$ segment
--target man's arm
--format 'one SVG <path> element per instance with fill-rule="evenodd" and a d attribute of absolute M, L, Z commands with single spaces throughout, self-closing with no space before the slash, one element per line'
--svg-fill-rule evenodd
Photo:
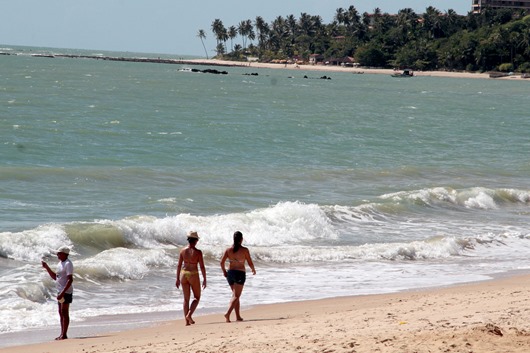
<path fill-rule="evenodd" d="M 42 266 L 48 273 L 53 280 L 56 280 L 57 277 L 55 272 L 52 270 L 51 269 L 45 261 L 42 261 Z"/>

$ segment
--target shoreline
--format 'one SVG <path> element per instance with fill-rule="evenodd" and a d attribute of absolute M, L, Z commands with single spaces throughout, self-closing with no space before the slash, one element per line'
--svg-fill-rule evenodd
<path fill-rule="evenodd" d="M 346 67 L 325 65 L 308 65 L 286 64 L 251 62 L 238 62 L 214 59 L 192 59 L 188 60 L 180 60 L 179 64 L 196 65 L 205 65 L 229 67 L 262 68 L 280 70 L 293 70 L 329 72 L 342 72 L 356 74 L 374 74 L 391 75 L 399 71 L 391 69 L 363 68 Z M 489 73 L 452 72 L 446 71 L 414 71 L 414 76 L 421 77 L 435 77 L 458 78 L 488 79 L 503 80 L 527 80 L 520 75 L 521 74 L 502 77 L 491 78 Z"/>
<path fill-rule="evenodd" d="M 275 304 L 265 304 L 250 308 L 241 308 L 245 322 L 224 323 L 223 314 L 211 314 L 195 317 L 197 324 L 186 327 L 183 320 L 154 323 L 148 327 L 93 335 L 71 329 L 71 338 L 65 341 L 52 341 L 35 344 L 0 348 L 1 353 L 50 352 L 60 350 L 71 353 L 136 352 L 232 352 L 281 351 L 289 353 L 300 352 L 381 352 L 385 353 L 406 352 L 491 352 L 496 351 L 520 353 L 527 352 L 530 342 L 530 275 L 526 274 L 440 288 L 415 290 L 388 294 L 367 295 Z"/>
<path fill-rule="evenodd" d="M 331 65 L 310 65 L 269 63 L 253 62 L 243 62 L 214 59 L 180 59 L 158 58 L 122 57 L 116 57 L 92 55 L 58 54 L 41 54 L 35 53 L 30 56 L 42 58 L 65 58 L 90 59 L 108 61 L 135 62 L 167 64 L 194 65 L 222 67 L 256 68 L 280 70 L 292 70 L 330 72 L 339 72 L 357 74 L 374 74 L 391 75 L 402 71 L 389 69 L 354 67 L 346 67 Z M 445 71 L 413 71 L 415 77 L 435 77 L 458 78 L 486 79 L 503 80 L 522 80 L 530 81 L 530 77 L 527 73 L 524 78 L 522 74 L 515 74 L 504 76 L 499 76 L 491 77 L 489 73 L 480 73 Z M 6 55 L 13 55 L 6 53 L 2 53 Z"/>

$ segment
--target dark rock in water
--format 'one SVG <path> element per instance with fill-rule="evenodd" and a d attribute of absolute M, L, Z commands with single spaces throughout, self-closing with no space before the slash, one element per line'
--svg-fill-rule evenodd
<path fill-rule="evenodd" d="M 305 74 L 303 78 L 308 79 L 320 79 L 331 80 L 331 77 L 325 76 L 321 76 L 320 78 L 310 77 L 309 77 L 306 75 Z"/>
<path fill-rule="evenodd" d="M 192 67 L 191 72 L 198 73 L 203 73 L 220 74 L 228 74 L 228 72 L 226 71 L 221 71 L 214 69 L 208 69 L 202 70 L 193 68 Z"/>
<path fill-rule="evenodd" d="M 258 76 L 258 73 L 245 73 L 242 75 L 251 76 Z"/>
<path fill-rule="evenodd" d="M 221 74 L 227 74 L 229 73 L 225 71 L 221 71 L 214 69 L 206 69 L 201 71 L 204 73 Z"/>

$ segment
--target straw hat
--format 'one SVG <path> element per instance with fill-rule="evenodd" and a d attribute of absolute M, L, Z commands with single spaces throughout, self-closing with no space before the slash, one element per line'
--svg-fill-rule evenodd
<path fill-rule="evenodd" d="M 67 247 L 65 246 L 63 246 L 61 247 L 55 251 L 58 255 L 58 253 L 63 253 L 68 255 L 70 253 L 70 249 Z"/>
<path fill-rule="evenodd" d="M 196 239 L 198 240 L 199 238 L 198 233 L 195 231 L 190 231 L 187 236 L 188 239 Z"/>

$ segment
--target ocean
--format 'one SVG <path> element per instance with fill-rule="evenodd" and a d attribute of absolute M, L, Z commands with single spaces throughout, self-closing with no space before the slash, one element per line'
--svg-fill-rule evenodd
<path fill-rule="evenodd" d="M 218 264 L 224 249 L 231 245 L 233 231 L 240 230 L 254 260 L 258 274 L 249 276 L 241 299 L 243 308 L 260 304 L 401 291 L 479 281 L 515 273 L 530 273 L 530 156 L 530 96 L 529 81 L 427 77 L 395 78 L 386 75 L 228 67 L 226 75 L 190 72 L 185 65 L 160 64 L 34 56 L 38 54 L 73 54 L 156 58 L 162 55 L 1 46 L 0 69 L 0 318 L 0 346 L 28 343 L 28 333 L 59 329 L 54 283 L 40 265 L 44 258 L 54 267 L 57 260 L 51 251 L 63 245 L 70 246 L 75 270 L 70 335 L 85 336 L 93 326 L 145 325 L 161 320 L 182 319 L 182 293 L 175 288 L 175 272 L 179 249 L 186 245 L 186 232 L 196 230 L 201 238 L 197 246 L 205 253 L 208 282 L 195 316 L 226 311 L 231 294 Z M 47 340 L 53 337 L 38 336 L 33 340 Z"/>

